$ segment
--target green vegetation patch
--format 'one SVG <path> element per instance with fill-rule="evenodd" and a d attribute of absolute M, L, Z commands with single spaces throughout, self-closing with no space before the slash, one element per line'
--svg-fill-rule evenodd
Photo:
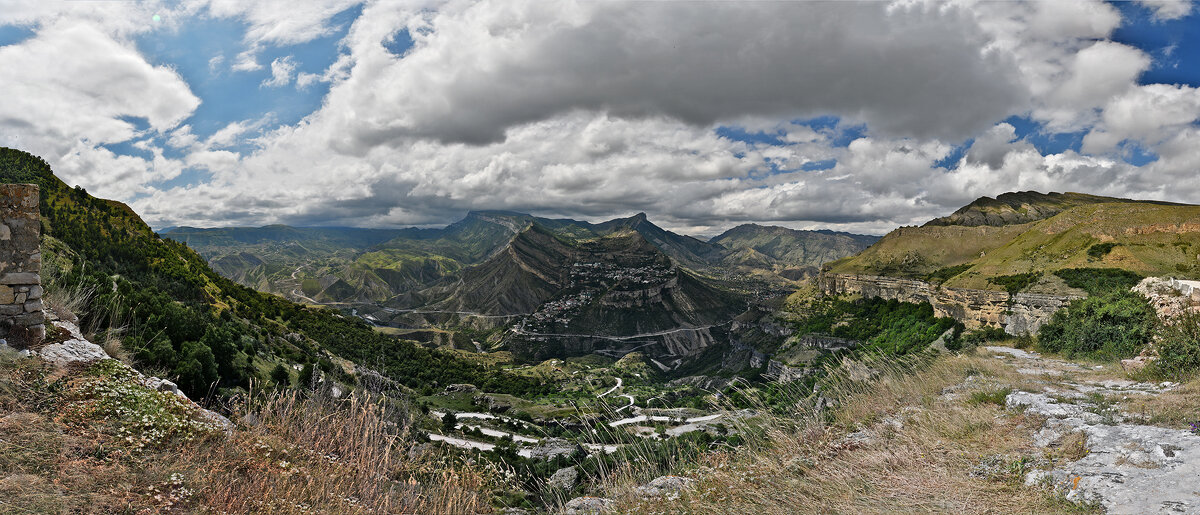
<path fill-rule="evenodd" d="M 97 363 L 86 371 L 87 379 L 79 388 L 68 395 L 68 402 L 63 411 L 63 420 L 83 426 L 104 423 L 109 425 L 118 439 L 133 453 L 152 448 L 161 448 L 168 443 L 193 440 L 219 434 L 221 430 L 216 424 L 201 417 L 198 408 L 173 393 L 155 390 L 141 384 L 135 372 L 127 365 L 115 360 L 107 359 Z"/>
<path fill-rule="evenodd" d="M 941 268 L 924 276 L 923 279 L 927 282 L 931 282 L 942 283 L 964 272 L 973 266 L 970 262 L 958 265 Z"/>
<path fill-rule="evenodd" d="M 1089 258 L 1097 260 L 1103 258 L 1109 254 L 1118 244 L 1113 242 L 1109 242 L 1105 243 L 1101 243 L 1090 246 L 1087 251 Z"/>
<path fill-rule="evenodd" d="M 999 276 L 989 278 L 988 282 L 1002 287 L 1010 294 L 1014 294 L 1023 290 L 1036 283 L 1042 276 L 1042 272 L 1029 272 L 1025 273 Z"/>
<path fill-rule="evenodd" d="M 311 296 L 320 293 L 321 289 L 320 283 L 317 279 L 309 278 L 303 280 L 301 288 L 303 292 L 307 295 Z"/>
<path fill-rule="evenodd" d="M 1161 328 L 1160 337 L 1155 346 L 1159 356 L 1158 360 L 1154 361 L 1151 367 L 1151 371 L 1160 377 L 1176 380 L 1185 380 L 1193 377 L 1200 372 L 1200 314 L 1190 313 Z"/>
<path fill-rule="evenodd" d="M 997 388 L 992 388 L 976 391 L 971 394 L 967 401 L 971 405 L 991 404 L 1001 406 L 1005 406 L 1007 397 L 1013 390 L 1008 387 L 1001 387 Z"/>
<path fill-rule="evenodd" d="M 855 302 L 839 299 L 829 302 L 821 309 L 815 309 L 811 315 L 798 323 L 796 329 L 798 334 L 823 334 L 860 341 L 864 343 L 858 350 L 877 350 L 894 354 L 904 354 L 922 350 L 946 331 L 956 327 L 957 322 L 951 317 L 936 317 L 929 303 L 916 304 L 876 298 L 870 298 Z"/>
<path fill-rule="evenodd" d="M 1061 353 L 1068 357 L 1080 357 L 1105 360 L 1124 359 L 1137 354 L 1154 334 L 1157 322 L 1156 314 L 1144 297 L 1126 290 L 1114 290 L 1074 301 L 1069 306 L 1056 312 L 1050 320 L 1040 328 L 1038 335 L 1039 345 L 1046 351 Z"/>
<path fill-rule="evenodd" d="M 1063 279 L 1066 284 L 1073 288 L 1083 289 L 1091 295 L 1095 295 L 1114 290 L 1129 290 L 1144 278 L 1141 274 L 1127 270 L 1115 268 L 1074 268 L 1057 270 L 1053 273 Z"/>

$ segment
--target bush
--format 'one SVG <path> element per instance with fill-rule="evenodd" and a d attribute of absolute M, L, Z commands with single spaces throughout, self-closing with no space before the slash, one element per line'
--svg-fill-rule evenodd
<path fill-rule="evenodd" d="M 285 387 L 290 386 L 291 381 L 291 377 L 286 367 L 281 364 L 277 364 L 271 372 L 271 379 L 280 386 Z"/>
<path fill-rule="evenodd" d="M 1110 242 L 1108 243 L 1102 243 L 1093 245 L 1087 249 L 1087 255 L 1092 259 L 1100 259 L 1106 256 L 1118 244 Z"/>
<path fill-rule="evenodd" d="M 1141 295 L 1124 290 L 1114 290 L 1107 293 L 1073 301 L 1069 306 L 1056 312 L 1050 321 L 1042 326 L 1038 334 L 1039 346 L 1045 351 L 1061 353 L 1068 357 L 1083 357 L 1110 360 L 1127 358 L 1137 354 L 1153 335 L 1157 324 L 1155 311 Z"/>
<path fill-rule="evenodd" d="M 1004 329 L 997 327 L 986 327 L 976 330 L 959 333 L 947 347 L 950 350 L 956 350 L 973 348 L 986 343 L 997 342 L 1013 338 L 1005 332 Z"/>
<path fill-rule="evenodd" d="M 1164 378 L 1173 379 L 1186 379 L 1195 375 L 1200 369 L 1200 314 L 1193 313 L 1184 316 L 1163 327 L 1160 333 L 1160 339 L 1156 345 L 1159 357 L 1152 365 L 1151 371 L 1155 374 Z"/>
<path fill-rule="evenodd" d="M 1017 293 L 1037 282 L 1042 276 L 1042 272 L 1031 272 L 1027 273 L 999 276 L 989 278 L 987 282 L 1004 287 L 1007 292 L 1011 294 Z"/>
<path fill-rule="evenodd" d="M 1131 271 L 1114 268 L 1075 268 L 1057 270 L 1053 273 L 1063 279 L 1069 287 L 1086 290 L 1090 296 L 1114 290 L 1129 290 L 1143 279 L 1142 275 Z"/>
<path fill-rule="evenodd" d="M 1001 388 L 994 388 L 976 391 L 971 394 L 967 401 L 971 405 L 991 404 L 1001 406 L 1005 406 L 1007 397 L 1013 391 L 1008 386 Z"/>
<path fill-rule="evenodd" d="M 931 282 L 942 283 L 964 272 L 974 266 L 970 263 L 963 264 L 941 268 L 924 276 L 923 279 L 927 282 Z"/>

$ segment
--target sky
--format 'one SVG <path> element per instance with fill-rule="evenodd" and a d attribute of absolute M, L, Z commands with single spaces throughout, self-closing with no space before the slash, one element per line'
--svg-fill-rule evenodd
<path fill-rule="evenodd" d="M 267 225 L 389 227 L 446 225 L 471 210 L 500 209 L 596 221 L 644 212 L 660 226 L 688 234 L 713 235 L 743 222 L 879 234 L 949 213 L 975 199 L 1011 191 L 1063 191 L 1200 203 L 1200 25 L 1193 3 L 1167 0 L 1114 3 L 1095 1 L 661 2 L 573 1 L 231 0 L 132 1 L 0 0 L 0 144 L 41 155 L 67 184 L 131 205 L 153 228 Z"/>

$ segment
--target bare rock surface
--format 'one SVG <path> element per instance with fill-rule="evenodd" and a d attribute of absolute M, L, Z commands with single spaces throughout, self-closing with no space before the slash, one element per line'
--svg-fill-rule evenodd
<path fill-rule="evenodd" d="M 1072 501 L 1100 505 L 1110 514 L 1200 514 L 1200 436 L 1184 430 L 1135 423 L 1103 400 L 1109 396 L 1156 395 L 1177 387 L 1174 383 L 1149 383 L 1112 379 L 1100 381 L 1066 382 L 1042 392 L 1014 391 L 1005 398 L 1007 406 L 1047 417 L 1046 424 L 1035 434 L 1034 443 L 1042 447 L 1049 447 L 1071 433 L 1082 433 L 1086 438 L 1087 454 L 1080 459 L 1065 463 L 1050 471 L 1034 471 L 1025 476 L 1028 484 L 1048 483 Z M 1017 366 L 1050 370 L 1083 368 L 1079 365 L 1042 357 L 1035 353 L 1002 347 L 986 347 L 988 351 L 1016 358 Z"/>
<path fill-rule="evenodd" d="M 695 480 L 687 477 L 669 475 L 656 478 L 645 485 L 638 487 L 638 492 L 643 496 L 647 498 L 657 498 L 676 499 L 684 492 L 694 488 Z"/>
<path fill-rule="evenodd" d="M 610 499 L 598 497 L 580 497 L 570 500 L 564 507 L 564 512 L 569 515 L 592 515 L 604 513 L 610 513 L 614 510 L 613 501 Z"/>

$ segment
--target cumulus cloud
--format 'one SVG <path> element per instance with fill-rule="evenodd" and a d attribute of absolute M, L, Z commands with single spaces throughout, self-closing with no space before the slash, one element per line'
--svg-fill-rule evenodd
<path fill-rule="evenodd" d="M 370 46 L 354 46 L 358 60 L 345 89 L 329 97 L 339 111 L 355 113 L 344 121 L 346 151 L 360 152 L 371 146 L 422 138 L 477 144 L 499 141 L 511 127 L 578 109 L 600 111 L 627 118 L 666 116 L 697 127 L 752 114 L 789 117 L 835 114 L 865 121 L 876 131 L 903 135 L 953 137 L 987 127 L 979 121 L 1001 117 L 1027 100 L 1013 61 L 984 50 L 989 41 L 979 36 L 971 12 L 957 8 L 893 7 L 880 3 L 820 3 L 706 4 L 702 10 L 674 3 L 620 3 L 453 2 L 434 13 L 413 13 L 381 5 L 368 7 L 364 17 L 405 20 L 416 45 L 402 59 L 387 53 L 380 43 L 393 35 L 396 23 L 374 23 L 358 26 L 357 41 L 369 36 Z M 946 98 L 972 98 L 946 110 Z M 361 88 L 365 79 L 388 88 Z"/>
<path fill-rule="evenodd" d="M 1124 141 L 1131 139 L 1150 149 L 1157 146 L 1193 123 L 1200 119 L 1200 89 L 1179 85 L 1151 84 L 1131 89 L 1110 99 L 1104 107 L 1101 124 L 1091 130 L 1084 139 L 1083 150 L 1090 153 L 1111 153 Z"/>
<path fill-rule="evenodd" d="M 64 21 L 41 28 L 34 37 L 15 45 L 0 47 L 0 67 L 10 79 L 0 81 L 0 132 L 20 133 L 19 147 L 49 158 L 67 181 L 91 185 L 91 190 L 121 199 L 144 189 L 146 182 L 175 176 L 179 171 L 165 162 L 115 154 L 99 145 L 130 141 L 146 133 L 164 133 L 175 128 L 197 108 L 201 102 L 174 70 L 149 64 L 136 51 L 89 23 Z M 147 128 L 139 128 L 139 119 Z"/>
<path fill-rule="evenodd" d="M 1025 188 L 1190 200 L 1200 185 L 1169 188 L 1200 166 L 1197 93 L 1193 87 L 1137 84 L 1151 62 L 1144 51 L 1108 39 L 1121 22 L 1120 11 L 1105 2 L 999 2 L 902 0 L 890 3 L 817 3 L 419 2 L 363 1 L 363 11 L 339 43 L 339 56 L 323 73 L 299 72 L 288 46 L 333 33 L 333 16 L 360 2 L 343 0 L 304 3 L 200 0 L 182 3 L 167 19 L 201 16 L 236 19 L 247 26 L 239 50 L 212 58 L 209 68 L 261 69 L 264 48 L 276 49 L 264 87 L 330 85 L 320 107 L 298 123 L 276 127 L 274 119 L 223 121 L 212 134 L 197 133 L 196 99 L 173 70 L 144 62 L 124 35 L 143 30 L 90 2 L 75 15 L 44 14 L 38 2 L 21 3 L 15 18 L 39 20 L 35 39 L 0 49 L 0 65 L 61 61 L 48 84 L 0 82 L 5 99 L 42 87 L 43 110 L 10 116 L 24 106 L 0 105 L 0 143 L 21 136 L 73 181 L 132 204 L 155 225 L 263 224 L 384 226 L 445 224 L 471 209 L 509 209 L 595 220 L 646 211 L 654 221 L 684 232 L 712 234 L 739 222 L 765 222 L 805 228 L 828 227 L 879 233 L 947 213 L 979 196 Z M 1048 131 L 1085 131 L 1082 150 L 1044 155 L 1005 118 L 1027 116 Z M 83 79 L 90 54 L 60 58 L 73 20 L 85 19 L 100 28 L 82 39 L 120 60 L 102 62 L 106 81 Z M 151 183 L 176 177 L 186 167 L 207 172 L 205 181 L 157 189 Z M 720 136 L 720 125 L 771 135 L 772 143 L 746 142 Z M 1119 159 L 1133 141 L 1159 160 L 1138 168 Z M 403 29 L 415 43 L 403 56 L 385 48 Z M 131 142 L 144 156 L 118 156 L 102 144 Z M 77 113 L 54 107 L 88 100 L 95 104 Z M 945 163 L 966 140 L 972 142 L 955 163 Z M 42 41 L 59 41 L 55 50 L 38 50 Z M 168 160 L 156 144 L 184 157 Z M 1168 5 L 1159 17 L 1181 16 Z M 829 114 L 821 123 L 797 121 Z"/>
<path fill-rule="evenodd" d="M 440 224 L 470 209 L 499 208 L 595 219 L 642 211 L 673 228 L 709 233 L 737 222 L 754 221 L 883 232 L 898 223 L 918 223 L 979 197 L 1016 189 L 1075 189 L 1116 194 L 1153 193 L 1156 186 L 1140 180 L 1136 169 L 1115 159 L 1069 152 L 1045 156 L 1000 119 L 1023 112 L 1057 129 L 1129 125 L 1116 119 L 1115 100 L 1140 91 L 1135 81 L 1150 63 L 1141 50 L 1104 40 L 1120 23 L 1119 12 L 1102 2 L 948 3 L 916 2 L 885 4 L 715 4 L 699 10 L 676 4 L 559 3 L 543 4 L 450 2 L 434 10 L 391 3 L 369 3 L 341 45 L 348 50 L 326 73 L 298 76 L 297 83 L 330 82 L 331 89 L 322 108 L 298 124 L 260 136 L 258 150 L 237 160 L 227 159 L 213 182 L 156 193 L 137 204 L 152 219 L 213 225 L 274 222 L 355 225 Z M 787 120 L 826 113 L 842 117 L 842 126 L 865 123 L 869 132 L 842 147 L 833 143 L 842 127 L 816 129 Z M 745 143 L 716 136 L 714 126 L 723 123 L 777 136 L 782 145 Z M 390 54 L 381 42 L 393 40 L 398 29 L 406 29 L 416 44 L 402 56 Z M 965 155 L 948 170 L 939 166 L 958 141 L 975 138 Z M 812 162 L 835 162 L 830 169 L 803 171 Z M 295 184 L 284 193 L 271 185 Z"/>
<path fill-rule="evenodd" d="M 238 55 L 232 67 L 236 71 L 251 71 L 261 69 L 262 65 L 257 62 L 257 54 L 269 46 L 283 46 L 306 42 L 331 33 L 336 28 L 330 24 L 336 14 L 361 3 L 365 0 L 307 0 L 301 3 L 290 0 L 258 0 L 250 2 L 239 0 L 194 0 L 193 4 L 211 16 L 221 18 L 237 18 L 249 25 L 242 39 L 247 48 Z"/>
<path fill-rule="evenodd" d="M 262 82 L 261 86 L 266 87 L 282 87 L 292 82 L 294 73 L 297 66 L 292 56 L 283 57 L 275 59 L 271 64 L 272 77 Z"/>

